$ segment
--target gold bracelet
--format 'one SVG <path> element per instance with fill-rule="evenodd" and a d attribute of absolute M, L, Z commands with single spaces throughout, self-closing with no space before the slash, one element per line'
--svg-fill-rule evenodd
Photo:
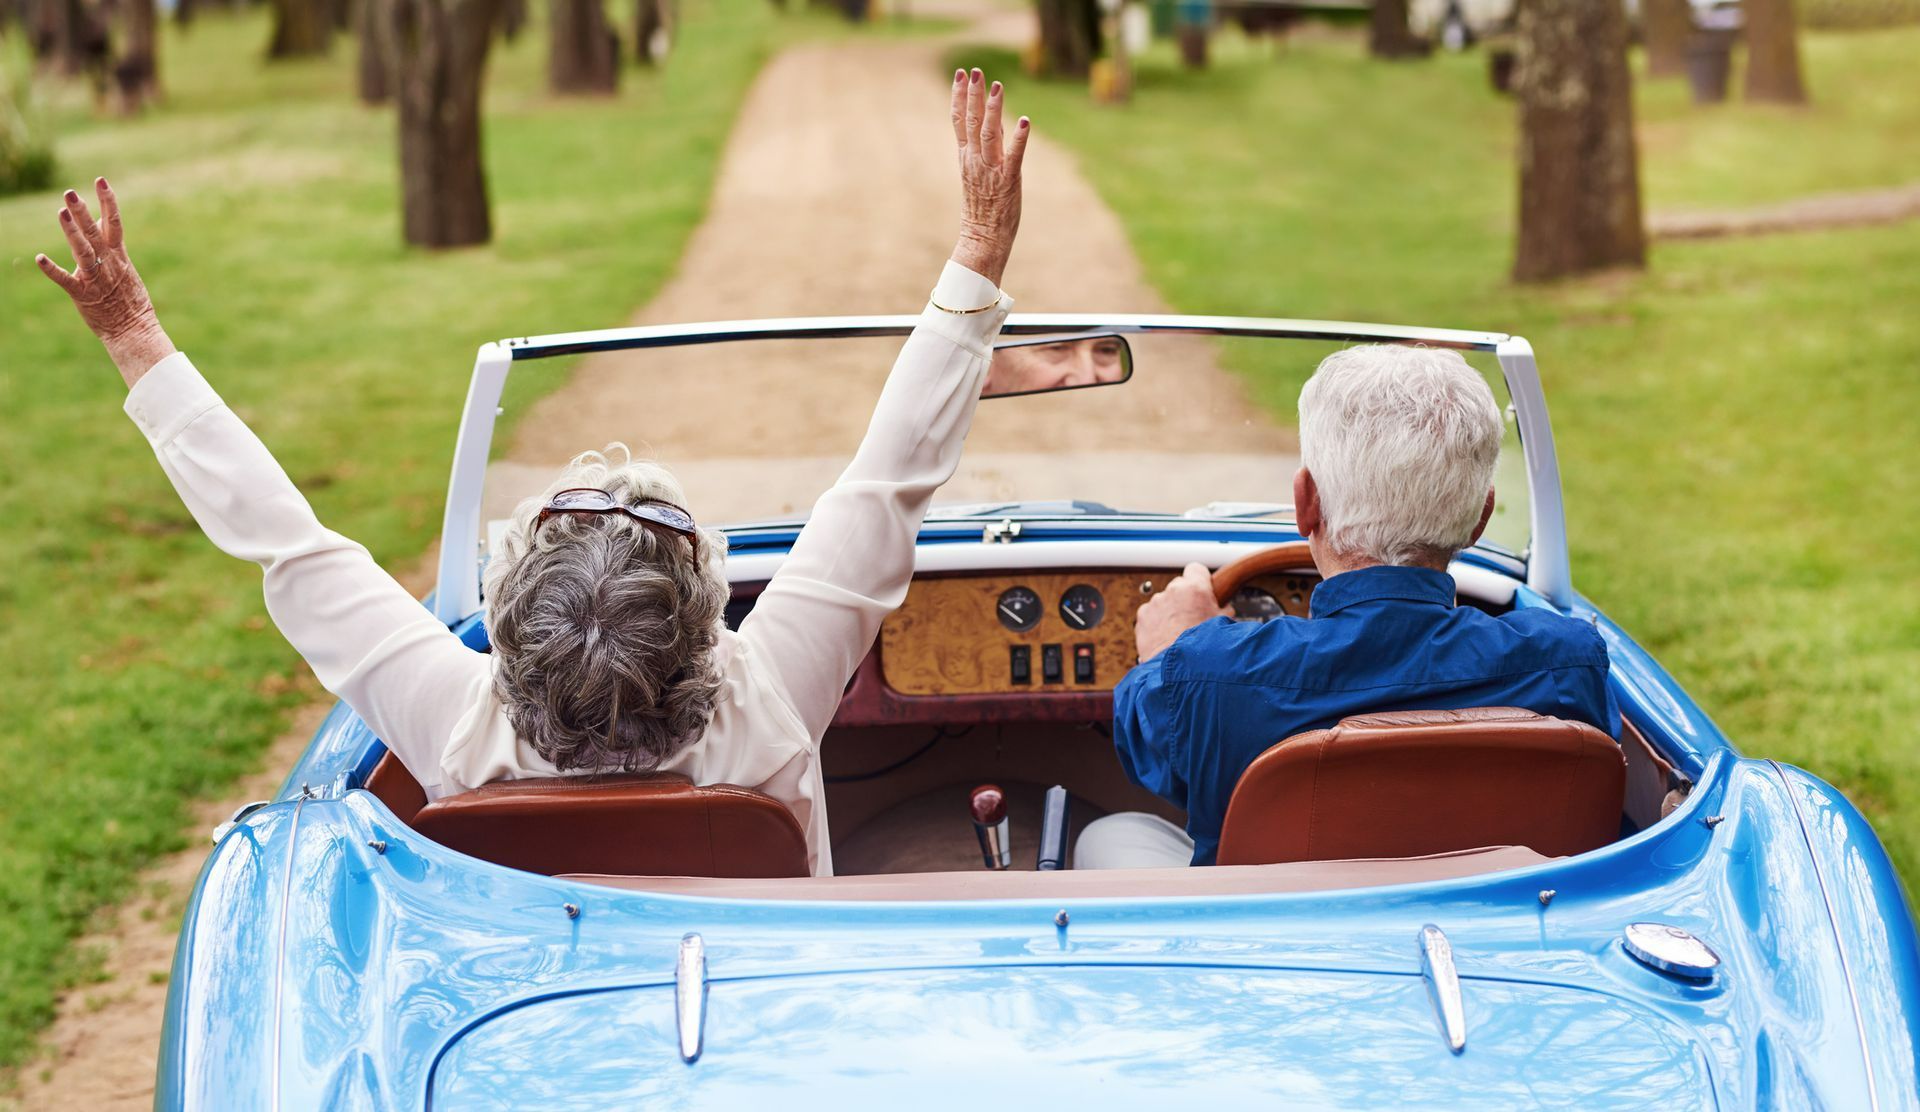
<path fill-rule="evenodd" d="M 995 299 L 986 305 L 971 309 L 954 309 L 941 305 L 934 297 L 935 291 L 930 291 L 928 302 L 935 308 L 946 313 L 957 315 L 972 315 L 992 310 L 999 305 L 1003 295 L 997 291 Z"/>

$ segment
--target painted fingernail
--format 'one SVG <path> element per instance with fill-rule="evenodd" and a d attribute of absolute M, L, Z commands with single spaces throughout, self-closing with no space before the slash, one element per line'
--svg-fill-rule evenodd
<path fill-rule="evenodd" d="M 983 73 L 978 69 L 974 69 L 972 72 L 972 81 L 976 84 L 980 83 L 983 79 Z"/>
<path fill-rule="evenodd" d="M 997 95 L 1002 91 L 1002 84 L 998 81 L 994 81 L 991 86 L 991 92 Z"/>
<path fill-rule="evenodd" d="M 79 198 L 76 191 L 70 189 L 65 192 L 64 198 L 69 204 L 77 202 Z"/>
<path fill-rule="evenodd" d="M 966 71 L 963 69 L 957 69 L 954 78 L 956 84 L 963 82 L 966 77 Z"/>
<path fill-rule="evenodd" d="M 1029 118 L 1022 116 L 1019 121 L 1019 127 L 1024 130 L 1029 127 Z"/>
<path fill-rule="evenodd" d="M 59 212 L 59 219 L 64 223 L 71 223 L 73 218 L 70 211 L 62 208 Z"/>

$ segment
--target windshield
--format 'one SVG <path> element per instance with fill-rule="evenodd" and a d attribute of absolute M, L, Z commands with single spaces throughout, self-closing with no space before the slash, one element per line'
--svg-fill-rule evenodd
<path fill-rule="evenodd" d="M 1172 514 L 1198 518 L 1291 520 L 1291 478 L 1298 464 L 1296 399 L 1301 385 L 1338 342 L 1197 335 L 1130 335 L 1133 375 L 1127 383 L 982 401 L 957 475 L 937 493 L 931 519 L 975 516 L 1040 517 L 1073 514 Z M 901 340 L 883 337 L 727 342 L 598 354 L 576 372 L 604 384 L 604 440 L 619 440 L 668 464 L 683 480 L 692 511 L 703 523 L 740 523 L 799 518 L 834 481 L 856 448 Z M 1528 523 L 1524 466 L 1510 412 L 1488 544 L 1515 554 L 1525 551 Z M 535 467 L 507 476 L 497 464 L 486 500 L 493 518 L 546 477 Z M 1504 413 L 1509 411 L 1507 389 L 1491 353 L 1467 352 L 1467 360 L 1487 378 Z M 522 445 L 512 453 L 518 460 L 546 454 L 556 466 L 573 452 L 600 444 Z M 516 380 L 551 372 L 538 363 L 516 370 Z"/>

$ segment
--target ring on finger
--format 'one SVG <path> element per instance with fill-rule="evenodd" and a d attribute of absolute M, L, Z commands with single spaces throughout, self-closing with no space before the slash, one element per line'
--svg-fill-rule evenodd
<path fill-rule="evenodd" d="M 103 264 L 104 260 L 102 256 L 96 255 L 91 261 L 85 265 L 85 269 L 91 271 L 97 269 Z"/>

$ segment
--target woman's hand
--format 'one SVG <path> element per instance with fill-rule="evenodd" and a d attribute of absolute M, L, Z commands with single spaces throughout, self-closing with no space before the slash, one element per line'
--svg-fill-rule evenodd
<path fill-rule="evenodd" d="M 40 269 L 69 295 L 84 321 L 102 342 L 130 387 L 153 366 L 176 350 L 159 323 L 147 290 L 124 250 L 122 220 L 114 193 L 104 177 L 94 182 L 101 209 L 101 223 L 97 223 L 77 193 L 69 189 L 57 218 L 74 255 L 75 269 L 69 273 L 42 253 L 35 260 Z"/>
<path fill-rule="evenodd" d="M 956 71 L 953 84 L 951 112 L 960 165 L 963 200 L 961 235 L 951 258 L 999 285 L 1019 225 L 1021 213 L 1021 168 L 1030 128 L 1028 118 L 1020 117 L 1009 140 L 1002 129 L 1003 86 L 997 81 L 988 86 L 980 69 Z"/>

